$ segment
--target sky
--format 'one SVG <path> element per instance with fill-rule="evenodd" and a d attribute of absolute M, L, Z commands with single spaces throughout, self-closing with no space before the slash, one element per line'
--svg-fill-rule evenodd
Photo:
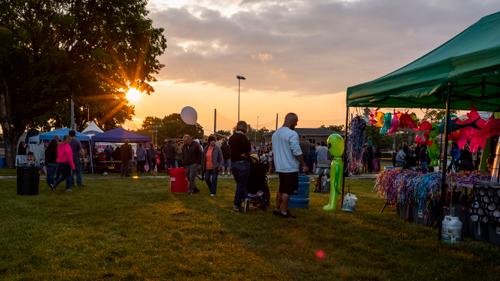
<path fill-rule="evenodd" d="M 192 106 L 198 111 L 198 122 L 205 128 L 205 134 L 212 132 L 214 127 L 214 109 L 217 109 L 217 130 L 233 128 L 237 120 L 238 92 L 238 81 L 235 75 L 244 75 L 247 79 L 241 81 L 240 95 L 241 119 L 247 121 L 252 127 L 274 129 L 277 113 L 281 126 L 285 113 L 294 112 L 300 117 L 298 127 L 317 127 L 324 125 L 345 123 L 345 92 L 347 87 L 375 79 L 407 64 L 437 47 L 486 15 L 500 11 L 500 1 L 496 0 L 357 0 L 271 1 L 249 0 L 170 0 L 151 0 L 147 4 L 154 27 L 163 27 L 168 46 L 165 52 L 159 59 L 165 66 L 156 77 L 158 81 L 153 83 L 156 92 L 134 103 L 136 114 L 133 121 L 125 123 L 127 128 L 136 129 L 142 124 L 142 119 L 147 116 L 163 117 L 172 113 L 179 113 L 184 106 Z"/>

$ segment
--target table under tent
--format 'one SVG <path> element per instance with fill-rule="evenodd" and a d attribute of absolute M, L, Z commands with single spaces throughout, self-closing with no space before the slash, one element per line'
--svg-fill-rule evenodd
<path fill-rule="evenodd" d="M 107 144 L 114 144 L 116 145 L 121 144 L 127 141 L 131 144 L 135 153 L 135 144 L 142 143 L 147 143 L 151 142 L 151 138 L 143 135 L 128 131 L 122 128 L 115 128 L 104 132 L 96 134 L 91 139 L 94 150 L 99 144 L 109 145 Z M 105 167 L 105 170 L 116 170 L 121 161 L 117 159 L 110 160 L 99 157 L 94 163 L 103 167 Z M 94 171 L 94 166 L 92 171 Z"/>
<path fill-rule="evenodd" d="M 443 139 L 441 147 L 440 182 L 440 197 L 438 207 L 438 217 L 439 237 L 441 237 L 443 213 L 446 197 L 447 157 L 450 127 L 454 126 L 450 122 L 450 110 L 467 110 L 474 106 L 478 111 L 500 112 L 500 12 L 484 17 L 477 22 L 437 48 L 407 65 L 393 72 L 372 81 L 357 85 L 348 88 L 346 98 L 346 137 L 349 118 L 349 108 L 363 107 L 394 108 L 431 108 L 446 109 Z M 499 135 L 500 129 L 498 120 L 493 120 L 486 132 L 489 136 Z M 498 153 L 500 145 L 497 145 L 497 154 L 492 174 L 492 178 L 498 177 Z M 341 194 L 344 198 L 344 183 Z"/>

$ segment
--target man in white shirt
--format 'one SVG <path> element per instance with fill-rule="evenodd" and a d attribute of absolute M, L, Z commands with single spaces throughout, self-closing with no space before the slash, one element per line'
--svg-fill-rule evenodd
<path fill-rule="evenodd" d="M 276 208 L 273 212 L 273 214 L 284 218 L 293 217 L 288 210 L 289 194 L 294 192 L 298 186 L 298 177 L 299 167 L 302 166 L 303 172 L 307 172 L 308 168 L 306 164 L 300 147 L 298 134 L 294 130 L 298 122 L 298 116 L 294 113 L 288 113 L 285 117 L 284 125 L 276 131 L 272 137 L 272 144 L 274 156 L 274 162 L 275 170 L 279 176 L 279 190 L 276 197 Z"/>

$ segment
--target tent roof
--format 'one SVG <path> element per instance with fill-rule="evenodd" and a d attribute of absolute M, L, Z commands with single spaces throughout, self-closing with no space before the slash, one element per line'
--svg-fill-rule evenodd
<path fill-rule="evenodd" d="M 70 130 L 70 129 L 66 127 L 64 128 L 57 129 L 52 131 L 39 134 L 39 139 L 42 141 L 48 141 L 52 140 L 55 136 L 57 136 L 62 140 L 64 136 L 68 135 Z M 76 132 L 76 138 L 81 141 L 89 141 L 90 137 L 79 132 Z"/>
<path fill-rule="evenodd" d="M 108 131 L 101 133 L 96 134 L 92 139 L 95 142 L 123 142 L 128 139 L 130 143 L 135 143 L 150 142 L 151 140 L 149 137 L 128 131 L 122 128 L 115 128 Z"/>
<path fill-rule="evenodd" d="M 372 81 L 347 88 L 347 105 L 357 107 L 369 106 L 374 107 L 435 108 L 444 108 L 448 82 L 451 87 L 451 107 L 455 109 L 469 109 L 473 103 L 479 110 L 490 111 L 500 111 L 500 12 L 483 18 L 439 47 L 409 64 L 391 73 Z"/>
<path fill-rule="evenodd" d="M 90 135 L 98 133 L 103 133 L 103 130 L 98 127 L 94 121 L 90 121 L 87 126 L 82 132 L 83 134 Z"/>

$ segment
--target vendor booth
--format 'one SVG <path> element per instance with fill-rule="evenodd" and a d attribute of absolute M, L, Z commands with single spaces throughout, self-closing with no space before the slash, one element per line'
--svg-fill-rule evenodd
<path fill-rule="evenodd" d="M 69 134 L 70 129 L 66 127 L 58 129 L 48 132 L 44 132 L 34 136 L 30 137 L 28 143 L 29 151 L 33 152 L 35 156 L 36 162 L 43 162 L 45 157 L 45 145 L 53 139 L 56 138 L 62 141 L 63 137 Z M 82 142 L 86 142 L 89 146 L 90 137 L 79 132 L 76 132 L 76 138 Z M 89 154 L 90 162 L 92 158 L 92 151 L 88 150 Z"/>
<path fill-rule="evenodd" d="M 411 63 L 375 80 L 347 88 L 346 103 L 347 107 L 346 120 L 346 137 L 347 133 L 349 111 L 349 107 L 408 108 L 437 108 L 446 109 L 446 116 L 443 122 L 440 171 L 424 177 L 414 174 L 402 173 L 398 170 L 388 172 L 384 174 L 384 178 L 379 178 L 378 185 L 383 181 L 398 181 L 400 186 L 416 186 L 411 184 L 417 182 L 424 187 L 420 188 L 423 197 L 434 196 L 436 223 L 439 227 L 439 237 L 441 238 L 442 223 L 444 215 L 443 208 L 453 195 L 448 195 L 449 177 L 447 181 L 447 158 L 449 135 L 458 126 L 450 121 L 450 110 L 473 110 L 495 112 L 500 112 L 500 35 L 500 12 L 485 17 L 439 47 Z M 478 145 L 484 146 L 485 139 L 499 135 L 500 129 L 500 121 L 493 116 L 480 126 L 474 126 L 479 119 L 472 120 L 466 125 L 480 129 L 481 140 Z M 404 194 L 416 194 L 415 190 L 402 189 L 392 192 L 388 200 L 392 203 L 407 199 Z M 481 179 L 475 177 L 471 182 L 472 187 L 479 183 Z M 415 204 L 425 204 L 417 198 Z M 500 203 L 493 212 L 500 210 Z M 498 166 L 498 160 L 494 163 Z M 416 213 L 419 218 L 421 214 Z M 498 228 L 499 224 L 494 225 Z"/>
<path fill-rule="evenodd" d="M 134 144 L 139 143 L 146 143 L 151 142 L 151 138 L 143 135 L 128 131 L 122 128 L 115 128 L 108 131 L 94 135 L 92 138 L 92 142 L 95 148 L 101 144 L 105 146 L 112 144 L 120 144 L 128 141 L 134 149 Z M 115 157 L 112 159 L 107 159 L 102 157 L 97 157 L 94 162 L 98 171 L 118 171 L 121 161 Z"/>

